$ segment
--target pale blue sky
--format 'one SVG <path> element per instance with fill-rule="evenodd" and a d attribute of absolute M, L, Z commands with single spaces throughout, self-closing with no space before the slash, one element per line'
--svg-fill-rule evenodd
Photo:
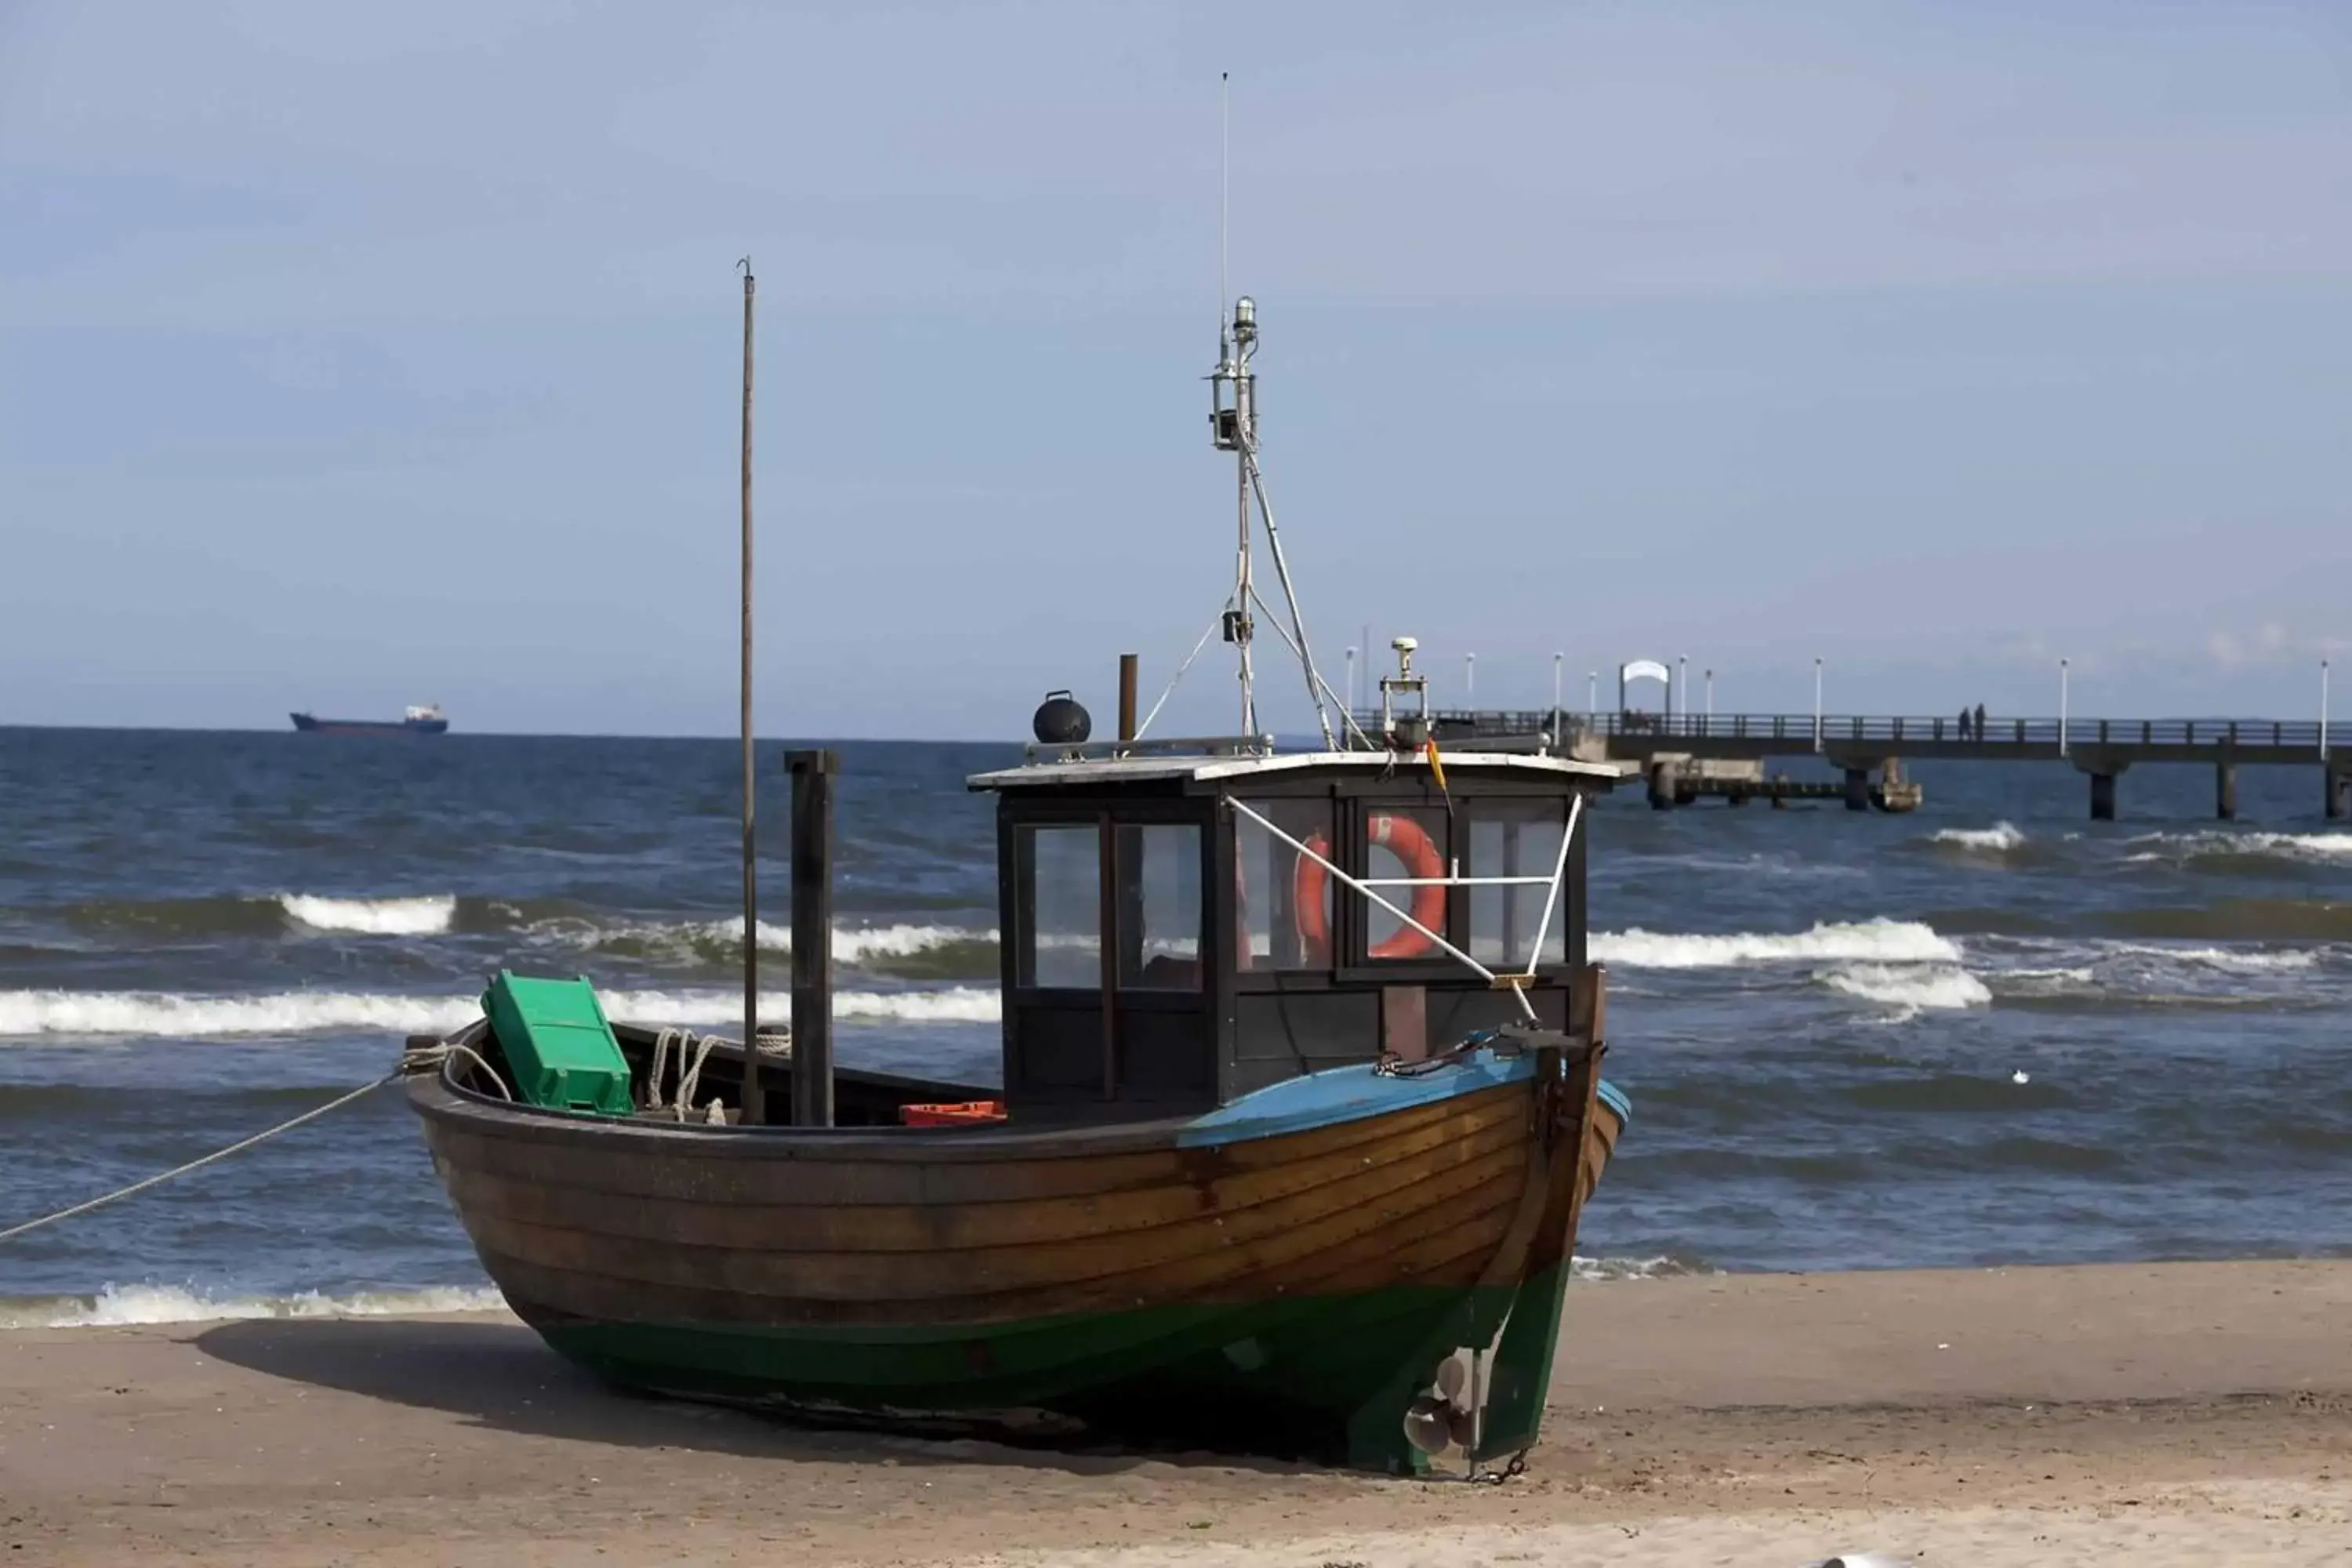
<path fill-rule="evenodd" d="M 1123 647 L 1155 689 L 1219 605 L 1230 570 L 1231 467 L 1205 443 L 1216 286 L 1216 74 L 1234 72 L 1234 283 L 1261 301 L 1266 470 L 1327 666 L 1361 634 L 1417 633 L 1449 700 L 1474 649 L 1482 700 L 1546 703 L 1557 649 L 1577 702 L 1587 669 L 1644 655 L 1715 668 L 1718 709 L 1807 709 L 1818 654 L 1840 710 L 2054 710 L 2057 657 L 2073 658 L 2076 713 L 2309 712 L 2324 652 L 2351 666 L 2352 11 L 2324 5 L 90 5 L 0 0 L 0 721 L 276 727 L 291 706 L 369 715 L 437 698 L 463 728 L 724 734 L 733 726 L 738 255 L 761 276 L 761 729 L 772 734 L 1016 736 L 1046 686 L 1073 685 L 1102 712 Z M 1162 722 L 1178 731 L 1231 728 L 1229 668 L 1212 651 Z M 1294 681 L 1274 679 L 1269 706 L 1295 727 Z"/>

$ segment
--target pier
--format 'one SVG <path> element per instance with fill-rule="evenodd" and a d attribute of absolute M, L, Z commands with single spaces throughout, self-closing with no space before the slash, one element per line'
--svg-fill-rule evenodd
<path fill-rule="evenodd" d="M 1924 759 L 2069 763 L 2087 777 L 2091 819 L 2115 820 L 2121 776 L 2138 763 L 2202 763 L 2214 768 L 2216 817 L 2236 818 L 2240 767 L 2297 765 L 2319 773 L 2325 816 L 2339 821 L 2352 816 L 2352 724 L 2264 720 L 2037 719 L 1987 717 L 1980 734 L 1957 718 L 1795 714 L 1707 714 L 1458 710 L 1433 714 L 1433 731 L 1442 744 L 1549 748 L 1587 760 L 1633 763 L 1649 779 L 1651 803 L 1663 808 L 1714 795 L 1733 801 L 1773 797 L 1776 785 L 1790 798 L 1815 797 L 1826 788 L 1853 809 L 1906 809 L 1918 802 L 1918 787 L 1901 778 L 1902 763 Z M 1765 776 L 1768 763 L 1814 756 L 1843 773 L 1842 786 L 1822 786 Z"/>

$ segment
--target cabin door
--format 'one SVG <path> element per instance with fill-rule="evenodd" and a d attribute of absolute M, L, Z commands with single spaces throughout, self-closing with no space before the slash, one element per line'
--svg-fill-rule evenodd
<path fill-rule="evenodd" d="M 1022 825 L 1017 831 L 1013 1047 L 1007 1075 L 1009 1091 L 1036 1090 L 1058 1100 L 1084 1087 L 1107 1100 L 1181 1101 L 1214 1094 L 1214 1070 L 1205 1001 L 1212 981 L 1204 940 L 1205 830 L 1192 816 L 1139 819 L 1125 812 Z"/>

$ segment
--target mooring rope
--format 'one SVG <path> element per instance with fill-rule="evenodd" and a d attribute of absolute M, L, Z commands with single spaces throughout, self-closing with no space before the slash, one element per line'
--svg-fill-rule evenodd
<path fill-rule="evenodd" d="M 682 1043 L 680 1047 L 682 1070 L 675 1106 L 677 1120 L 683 1122 L 694 1108 L 693 1100 L 698 1085 L 699 1076 L 716 1041 L 716 1037 L 707 1034 L 698 1037 L 689 1059 Z"/>
<path fill-rule="evenodd" d="M 438 1068 L 452 1056 L 468 1057 L 489 1079 L 503 1098 L 513 1098 L 500 1079 L 478 1052 L 463 1045 L 445 1041 L 431 1047 L 405 1050 L 394 1071 L 268 1129 L 180 1165 L 82 1203 L 0 1230 L 0 1244 L 55 1223 L 94 1211 L 218 1162 L 321 1117 L 415 1072 Z"/>

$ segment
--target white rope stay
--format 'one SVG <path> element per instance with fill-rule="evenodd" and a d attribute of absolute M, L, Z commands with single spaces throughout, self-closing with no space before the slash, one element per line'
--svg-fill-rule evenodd
<path fill-rule="evenodd" d="M 1205 629 L 1191 651 L 1181 662 L 1164 689 L 1137 728 L 1134 739 L 1141 740 L 1157 716 L 1208 642 L 1223 624 L 1225 612 L 1232 608 L 1232 602 L 1229 598 L 1225 605 Z"/>
<path fill-rule="evenodd" d="M 1535 1012 L 1525 994 L 1525 986 L 1538 978 L 1536 972 L 1559 901 L 1568 855 L 1580 819 L 1583 795 L 1573 795 L 1554 869 L 1550 879 L 1517 877 L 1362 879 L 1352 877 L 1305 843 L 1287 833 L 1254 808 L 1228 795 L 1223 797 L 1224 804 L 1322 868 L 1336 879 L 1393 915 L 1493 985 L 1509 990 L 1529 1023 L 1537 1021 Z M 1377 891 L 1377 886 L 1521 886 L 1547 880 L 1550 888 L 1524 972 L 1503 974 L 1496 973 Z"/>
<path fill-rule="evenodd" d="M 1352 876 L 1244 803 L 1229 795 L 1223 797 L 1226 805 L 1258 824 L 1269 833 L 1321 867 L 1335 879 L 1396 917 L 1492 984 L 1499 979 L 1495 973 L 1360 880 Z M 1523 994 L 1512 987 L 1530 1022 L 1536 1016 Z"/>

